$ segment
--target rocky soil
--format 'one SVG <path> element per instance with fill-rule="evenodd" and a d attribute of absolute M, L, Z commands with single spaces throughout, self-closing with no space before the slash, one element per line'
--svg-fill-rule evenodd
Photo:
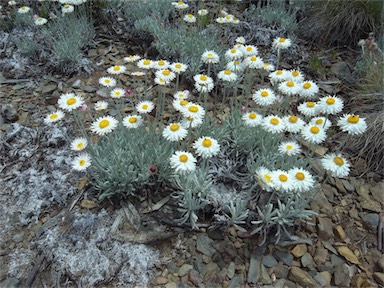
<path fill-rule="evenodd" d="M 364 170 L 364 159 L 356 159 L 353 176 L 344 180 L 329 178 L 309 207 L 319 214 L 311 223 L 301 224 L 294 228 L 297 239 L 283 239 L 279 245 L 274 245 L 273 239 L 258 247 L 259 239 L 246 233 L 242 233 L 232 227 L 227 231 L 201 229 L 197 231 L 161 225 L 149 217 L 142 216 L 141 223 L 134 223 L 135 208 L 123 203 L 117 210 L 108 203 L 97 203 L 85 177 L 81 178 L 70 170 L 67 136 L 73 133 L 65 128 L 73 124 L 68 120 L 55 128 L 47 128 L 41 121 L 48 112 L 56 110 L 55 105 L 59 96 L 70 89 L 95 103 L 99 99 L 95 96 L 97 80 L 104 69 L 123 57 L 120 47 L 102 46 L 88 52 L 90 59 L 99 65 L 95 74 L 90 78 L 85 79 L 78 77 L 67 79 L 57 76 L 46 77 L 42 79 L 6 79 L 0 75 L 0 97 L 2 105 L 12 104 L 18 119 L 12 117 L 12 111 L 3 111 L 4 120 L 0 127 L 0 208 L 0 229 L 2 233 L 0 240 L 0 287 L 51 287 L 55 286 L 144 287 L 328 287 L 384 287 L 384 265 L 383 248 L 384 216 L 383 212 L 384 181 L 375 175 L 362 179 L 358 177 Z M 343 71 L 344 63 L 333 67 L 341 82 L 347 75 Z M 335 89 L 339 82 L 323 82 L 323 88 Z M 318 163 L 314 162 L 311 167 L 322 177 Z M 142 89 L 139 84 L 134 90 Z"/>

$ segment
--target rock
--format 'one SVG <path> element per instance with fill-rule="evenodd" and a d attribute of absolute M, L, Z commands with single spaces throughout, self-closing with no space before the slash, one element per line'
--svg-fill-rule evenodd
<path fill-rule="evenodd" d="M 74 81 L 72 85 L 73 88 L 79 88 L 81 85 L 81 81 L 82 80 L 78 79 Z"/>
<path fill-rule="evenodd" d="M 289 271 L 287 267 L 281 262 L 280 262 L 275 266 L 274 271 L 276 278 L 280 279 L 287 279 Z"/>
<path fill-rule="evenodd" d="M 0 111 L 0 124 L 7 123 L 11 123 L 16 122 L 19 118 L 19 116 L 15 108 L 10 104 L 4 104 L 6 105 L 2 105 Z"/>
<path fill-rule="evenodd" d="M 304 287 L 316 287 L 318 286 L 316 282 L 307 272 L 303 270 L 298 267 L 293 266 L 290 271 L 289 276 L 289 280 L 290 280 Z"/>
<path fill-rule="evenodd" d="M 360 288 L 370 288 L 377 287 L 377 285 L 370 280 L 368 278 L 366 274 L 362 273 L 363 274 L 358 274 L 353 277 L 351 282 L 351 286 L 353 287 Z"/>
<path fill-rule="evenodd" d="M 178 287 L 177 283 L 173 282 L 168 282 L 165 286 L 165 288 L 178 288 Z"/>
<path fill-rule="evenodd" d="M 259 281 L 262 283 L 260 284 L 272 284 L 272 280 L 268 273 L 268 272 L 264 265 L 261 264 L 261 273 Z"/>
<path fill-rule="evenodd" d="M 217 275 L 218 274 L 220 270 L 219 266 L 215 263 L 213 263 L 211 262 L 203 267 L 202 272 L 202 277 L 204 277 L 204 282 L 206 279 L 207 278 L 212 278 L 213 275 Z"/>
<path fill-rule="evenodd" d="M 18 279 L 14 278 L 8 278 L 8 279 L 3 282 L 5 283 L 0 283 L 5 285 L 1 287 L 13 288 L 16 288 L 20 286 L 20 281 Z"/>
<path fill-rule="evenodd" d="M 57 85 L 55 84 L 48 84 L 50 85 L 43 86 L 41 89 L 41 93 L 44 94 L 48 94 L 56 90 L 57 89 Z"/>
<path fill-rule="evenodd" d="M 316 195 L 316 199 L 311 202 L 310 205 L 312 210 L 315 211 L 319 212 L 321 210 L 325 212 L 322 212 L 330 216 L 333 212 L 333 208 L 331 204 L 328 200 L 326 196 L 324 194 L 326 193 L 322 191 L 318 191 L 320 192 Z"/>
<path fill-rule="evenodd" d="M 302 256 L 307 252 L 307 248 L 306 244 L 299 244 L 295 246 L 291 251 L 291 252 L 296 258 L 300 258 Z"/>
<path fill-rule="evenodd" d="M 337 251 L 330 243 L 326 242 L 322 242 L 322 243 L 324 247 L 325 248 L 331 252 L 337 255 L 338 253 Z"/>
<path fill-rule="evenodd" d="M 335 184 L 339 192 L 341 192 L 343 194 L 347 194 L 347 192 L 344 186 L 342 181 L 338 178 L 335 178 Z"/>
<path fill-rule="evenodd" d="M 160 276 L 156 278 L 156 285 L 163 285 L 167 283 L 168 283 L 168 279 L 164 277 Z"/>
<path fill-rule="evenodd" d="M 276 260 L 273 256 L 272 254 L 267 254 L 269 255 L 264 256 L 262 260 L 263 265 L 269 268 L 276 266 L 278 262 Z"/>
<path fill-rule="evenodd" d="M 358 214 L 358 210 L 357 212 L 356 208 L 354 204 L 351 209 L 348 212 L 349 216 L 352 218 L 356 220 L 359 220 L 360 218 Z"/>
<path fill-rule="evenodd" d="M 97 207 L 97 204 L 91 200 L 89 199 L 83 199 L 80 204 L 80 207 L 88 209 L 92 209 Z"/>
<path fill-rule="evenodd" d="M 325 249 L 320 245 L 321 246 L 317 247 L 314 257 L 315 262 L 319 265 L 325 263 L 327 260 L 329 254 L 327 250 Z"/>
<path fill-rule="evenodd" d="M 261 275 L 261 256 L 255 253 L 252 253 L 251 256 L 248 272 L 247 278 L 247 282 L 250 283 L 254 284 L 258 283 L 259 279 Z"/>
<path fill-rule="evenodd" d="M 370 199 L 370 194 L 369 187 L 366 183 L 361 180 L 360 181 L 356 183 L 356 191 L 359 196 L 364 199 Z"/>
<path fill-rule="evenodd" d="M 336 236 L 337 237 L 341 240 L 345 240 L 346 236 L 346 234 L 342 226 L 339 225 L 334 228 L 334 232 Z"/>
<path fill-rule="evenodd" d="M 217 226 L 213 227 L 215 228 L 209 229 L 208 229 L 207 233 L 208 237 L 214 240 L 224 240 L 225 238 L 225 233 L 223 227 Z"/>
<path fill-rule="evenodd" d="M 334 225 L 331 219 L 327 218 L 318 218 L 318 234 L 321 239 L 326 240 L 333 238 L 334 234 L 333 233 L 333 229 Z"/>
<path fill-rule="evenodd" d="M 374 280 L 379 284 L 382 285 L 384 285 L 384 273 L 378 272 L 374 272 L 373 275 Z"/>
<path fill-rule="evenodd" d="M 203 287 L 202 279 L 200 275 L 197 270 L 196 272 L 194 269 L 190 271 L 188 275 L 188 280 L 197 287 Z"/>
<path fill-rule="evenodd" d="M 347 180 L 343 179 L 341 179 L 341 181 L 345 189 L 349 192 L 354 192 L 355 190 L 355 188 L 353 184 L 351 184 L 351 182 Z"/>
<path fill-rule="evenodd" d="M 178 269 L 178 273 L 177 271 L 179 277 L 182 277 L 188 274 L 189 271 L 193 269 L 193 266 L 189 264 L 184 264 Z"/>
<path fill-rule="evenodd" d="M 340 254 L 342 256 L 348 261 L 354 264 L 360 264 L 359 260 L 358 259 L 354 253 L 346 246 L 340 246 L 336 248 L 337 250 Z"/>
<path fill-rule="evenodd" d="M 87 93 L 92 93 L 97 91 L 98 90 L 94 87 L 89 85 L 87 85 L 84 87 L 84 91 L 89 92 Z"/>
<path fill-rule="evenodd" d="M 361 199 L 360 202 L 360 204 L 363 209 L 379 213 L 381 212 L 381 203 L 373 200 L 371 199 Z"/>
<path fill-rule="evenodd" d="M 239 285 L 243 283 L 243 281 L 242 277 L 238 276 L 235 276 L 231 281 L 228 288 L 235 288 L 239 287 Z"/>
<path fill-rule="evenodd" d="M 345 260 L 341 258 L 336 255 L 332 254 L 331 257 L 331 262 L 333 266 L 334 266 L 345 263 Z"/>
<path fill-rule="evenodd" d="M 344 80 L 350 83 L 353 81 L 353 77 L 350 69 L 347 63 L 343 61 L 341 61 L 331 65 L 330 70 L 337 78 Z"/>
<path fill-rule="evenodd" d="M 229 266 L 228 264 L 227 272 L 227 276 L 230 280 L 231 279 L 234 277 L 235 273 L 235 264 L 234 262 L 230 262 Z"/>
<path fill-rule="evenodd" d="M 379 202 L 383 203 L 384 201 L 384 182 L 382 181 L 375 185 L 371 187 L 370 186 L 370 191 L 374 199 Z"/>
<path fill-rule="evenodd" d="M 24 238 L 24 233 L 19 233 L 17 234 L 16 234 L 12 237 L 12 241 L 16 242 L 17 243 L 22 242 Z"/>
<path fill-rule="evenodd" d="M 214 241 L 207 236 L 208 235 L 201 234 L 199 235 L 198 235 L 196 243 L 197 246 L 197 250 L 207 256 L 211 257 L 216 252 L 215 248 L 212 247 L 212 242 Z"/>
<path fill-rule="evenodd" d="M 361 218 L 363 221 L 366 227 L 367 227 L 373 231 L 376 232 L 378 227 L 379 222 L 379 218 L 380 218 L 379 214 L 374 213 L 370 213 L 363 216 Z"/>
<path fill-rule="evenodd" d="M 285 264 L 288 266 L 290 266 L 293 260 L 293 255 L 282 251 L 276 251 L 274 254 L 275 257 L 280 260 Z"/>
<path fill-rule="evenodd" d="M 315 277 L 314 275 L 314 280 L 323 287 L 329 287 L 331 282 L 331 274 L 327 271 L 326 271 L 318 273 Z"/>
<path fill-rule="evenodd" d="M 311 255 L 307 252 L 301 257 L 301 262 L 302 266 L 307 268 L 312 269 L 315 267 L 315 264 Z"/>
<path fill-rule="evenodd" d="M 7 266 L 6 268 L 6 265 L 2 265 L 0 269 L 0 287 L 1 285 L 1 281 L 2 281 L 7 277 L 8 271 L 9 270 Z"/>

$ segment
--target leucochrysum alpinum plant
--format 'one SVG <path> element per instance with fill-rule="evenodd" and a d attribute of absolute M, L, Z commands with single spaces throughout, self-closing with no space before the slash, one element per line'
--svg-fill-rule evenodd
<path fill-rule="evenodd" d="M 310 161 L 319 156 L 315 153 L 317 145 L 325 144 L 329 129 L 340 129 L 353 137 L 364 132 L 367 127 L 365 120 L 358 115 L 343 113 L 343 99 L 336 95 L 320 95 L 318 86 L 297 67 L 291 70 L 278 69 L 271 63 L 265 63 L 256 46 L 239 36 L 234 46 L 223 52 L 209 50 L 201 55 L 202 70 L 189 79 L 193 87 L 180 82 L 180 76 L 188 70 L 189 63 L 172 62 L 168 59 L 150 59 L 137 55 L 130 55 L 122 59 L 126 63 L 117 63 L 106 70 L 104 76 L 99 79 L 100 90 L 104 97 L 93 104 L 86 104 L 84 98 L 73 93 L 62 94 L 58 102 L 59 110 L 46 116 L 44 120 L 47 124 L 55 123 L 66 117 L 65 113 L 72 114 L 79 127 L 79 137 L 71 141 L 71 149 L 76 153 L 71 164 L 74 170 L 88 174 L 101 199 L 117 196 L 128 198 L 142 193 L 143 189 L 147 188 L 154 193 L 164 193 L 170 189 L 179 209 L 179 223 L 189 223 L 194 228 L 199 228 L 199 212 L 210 207 L 215 215 L 215 222 L 260 234 L 264 243 L 269 232 L 274 231 L 277 242 L 283 234 L 290 234 L 289 228 L 299 220 L 307 220 L 316 213 L 306 209 L 308 203 L 315 195 L 319 185 L 318 178 L 311 170 Z M 323 167 L 332 177 L 347 177 L 350 171 L 350 164 L 343 152 L 333 149 L 320 160 Z M 139 78 L 153 88 L 137 93 L 127 90 L 123 77 Z M 280 54 L 281 49 L 289 49 L 292 40 L 282 37 L 274 40 L 271 52 Z M 188 9 L 188 4 L 181 1 L 172 3 L 176 9 Z M 190 25 L 195 25 L 192 16 L 179 16 Z M 91 119 L 87 125 L 80 119 Z M 112 110 L 118 111 L 115 115 L 110 114 Z M 308 142 L 308 150 L 302 146 Z"/>

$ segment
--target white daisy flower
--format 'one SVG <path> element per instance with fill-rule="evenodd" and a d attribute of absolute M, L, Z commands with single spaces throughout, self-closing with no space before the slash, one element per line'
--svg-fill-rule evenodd
<path fill-rule="evenodd" d="M 244 56 L 254 56 L 258 55 L 258 48 L 255 46 L 251 45 L 247 45 L 242 48 L 242 53 L 243 51 Z"/>
<path fill-rule="evenodd" d="M 19 14 L 25 14 L 29 12 L 30 10 L 30 8 L 26 6 L 23 6 L 19 8 L 18 11 Z"/>
<path fill-rule="evenodd" d="M 272 189 L 272 180 L 271 182 L 272 173 L 270 170 L 264 167 L 261 167 L 256 170 L 256 179 L 261 188 L 267 191 L 271 191 Z"/>
<path fill-rule="evenodd" d="M 270 81 L 272 85 L 279 84 L 277 83 L 283 82 L 287 80 L 287 76 L 289 72 L 286 70 L 277 70 L 269 74 Z"/>
<path fill-rule="evenodd" d="M 90 154 L 84 153 L 79 155 L 73 159 L 72 164 L 72 169 L 78 171 L 85 171 L 91 164 L 91 159 L 89 155 Z"/>
<path fill-rule="evenodd" d="M 202 62 L 208 64 L 214 64 L 219 63 L 219 56 L 216 52 L 212 50 L 208 50 L 203 53 L 201 57 Z"/>
<path fill-rule="evenodd" d="M 137 55 L 130 55 L 128 56 L 123 58 L 124 62 L 131 63 L 135 62 L 141 59 L 141 56 Z"/>
<path fill-rule="evenodd" d="M 137 111 L 141 114 L 150 113 L 154 108 L 155 107 L 152 101 L 140 101 L 136 106 Z"/>
<path fill-rule="evenodd" d="M 108 73 L 116 75 L 124 73 L 126 71 L 126 67 L 124 66 L 118 65 L 114 65 L 116 66 L 109 67 L 107 70 Z"/>
<path fill-rule="evenodd" d="M 108 108 L 108 102 L 104 101 L 97 101 L 94 105 L 96 111 L 104 110 Z"/>
<path fill-rule="evenodd" d="M 239 24 L 240 22 L 240 20 L 236 18 L 234 18 L 232 22 L 232 24 Z"/>
<path fill-rule="evenodd" d="M 311 117 L 315 116 L 319 114 L 319 109 L 318 105 L 314 102 L 305 102 L 301 104 L 297 107 L 297 108 L 299 112 L 305 116 Z"/>
<path fill-rule="evenodd" d="M 73 140 L 70 145 L 71 150 L 76 151 L 81 151 L 85 149 L 88 145 L 88 143 L 87 139 L 83 138 L 80 137 Z"/>
<path fill-rule="evenodd" d="M 174 142 L 180 141 L 184 139 L 188 134 L 188 130 L 184 128 L 181 124 L 182 123 L 172 123 L 167 126 L 164 129 L 162 133 L 162 135 L 166 140 Z"/>
<path fill-rule="evenodd" d="M 241 44 L 245 44 L 246 43 L 246 39 L 244 37 L 240 36 L 241 37 L 237 37 L 235 40 L 235 42 Z"/>
<path fill-rule="evenodd" d="M 210 77 L 206 75 L 200 74 L 198 74 L 193 77 L 193 78 L 195 82 L 201 85 L 210 84 L 212 83 L 213 85 L 213 79 Z"/>
<path fill-rule="evenodd" d="M 245 125 L 251 127 L 255 127 L 261 125 L 263 120 L 263 116 L 254 112 L 247 112 L 249 113 L 245 113 L 242 117 L 242 121 L 243 120 Z"/>
<path fill-rule="evenodd" d="M 174 73 L 179 74 L 183 73 L 184 72 L 188 69 L 188 65 L 182 63 L 176 62 L 177 63 L 173 63 L 169 66 L 169 70 L 170 68 Z"/>
<path fill-rule="evenodd" d="M 300 96 L 306 98 L 312 97 L 317 93 L 319 92 L 319 88 L 316 84 L 315 82 L 308 80 L 301 83 L 300 84 L 301 87 L 299 93 Z"/>
<path fill-rule="evenodd" d="M 176 78 L 176 74 L 173 72 L 167 69 L 162 69 L 164 70 L 158 70 L 155 72 L 155 76 L 158 78 L 164 79 L 167 82 L 169 82 L 175 79 Z"/>
<path fill-rule="evenodd" d="M 139 77 L 144 76 L 147 74 L 144 72 L 138 71 L 134 71 L 133 73 L 132 71 L 130 75 L 133 76 L 138 76 Z"/>
<path fill-rule="evenodd" d="M 106 87 L 114 87 L 116 84 L 116 80 L 114 78 L 108 77 L 101 77 L 99 80 L 99 84 L 100 84 Z"/>
<path fill-rule="evenodd" d="M 297 133 L 301 132 L 302 129 L 306 123 L 300 118 L 294 115 L 288 115 L 283 118 L 283 120 L 285 127 L 285 131 L 292 133 Z"/>
<path fill-rule="evenodd" d="M 205 114 L 205 110 L 204 109 L 201 105 L 195 103 L 189 102 L 181 111 L 184 117 L 199 118 L 204 118 Z"/>
<path fill-rule="evenodd" d="M 74 6 L 69 4 L 65 4 L 62 8 L 62 14 L 68 14 L 73 12 L 74 10 Z"/>
<path fill-rule="evenodd" d="M 238 60 L 242 58 L 243 57 L 243 53 L 241 49 L 240 49 L 233 48 L 226 51 L 225 56 L 228 61 Z"/>
<path fill-rule="evenodd" d="M 297 70 L 290 70 L 288 74 L 287 72 L 287 80 L 296 82 L 297 83 L 302 83 L 304 81 L 304 77 L 303 73 Z"/>
<path fill-rule="evenodd" d="M 230 70 L 222 70 L 224 71 L 220 71 L 217 76 L 218 78 L 219 79 L 220 79 L 227 82 L 233 82 L 237 80 L 237 75 L 233 72 Z"/>
<path fill-rule="evenodd" d="M 293 187 L 295 191 L 302 192 L 306 192 L 312 189 L 315 185 L 315 181 L 313 177 L 307 170 L 300 168 L 293 168 L 288 171 L 288 173 L 293 180 Z"/>
<path fill-rule="evenodd" d="M 106 116 L 104 117 L 100 117 L 95 120 L 91 125 L 91 131 L 101 136 L 111 132 L 117 127 L 118 123 L 118 122 L 114 117 L 110 116 Z"/>
<path fill-rule="evenodd" d="M 163 78 L 156 77 L 154 80 L 155 83 L 159 85 L 167 85 L 171 83 L 172 82 Z"/>
<path fill-rule="evenodd" d="M 184 109 L 185 107 L 189 102 L 187 100 L 183 99 L 174 99 L 172 103 L 173 103 L 173 108 L 174 106 L 175 110 L 180 111 Z"/>
<path fill-rule="evenodd" d="M 131 129 L 135 129 L 139 127 L 143 124 L 143 120 L 142 116 L 138 115 L 129 115 L 125 117 L 124 117 L 122 121 L 123 124 L 126 128 Z"/>
<path fill-rule="evenodd" d="M 168 68 L 170 66 L 170 62 L 165 60 L 157 60 L 159 61 L 155 61 L 153 62 L 153 66 L 152 68 L 159 70 L 163 70 Z"/>
<path fill-rule="evenodd" d="M 324 117 L 315 117 L 311 119 L 309 123 L 312 125 L 317 126 L 325 130 L 327 130 L 332 126 L 332 122 L 328 119 Z"/>
<path fill-rule="evenodd" d="M 251 69 L 259 69 L 263 68 L 263 63 L 264 63 L 262 58 L 261 57 L 253 56 L 249 56 L 245 58 L 243 63 L 244 63 L 245 66 Z"/>
<path fill-rule="evenodd" d="M 213 81 L 212 83 L 200 83 L 196 82 L 194 86 L 195 86 L 195 89 L 199 92 L 204 93 L 208 93 L 212 91 L 214 87 Z"/>
<path fill-rule="evenodd" d="M 64 118 L 65 114 L 60 110 L 56 110 L 58 111 L 48 114 L 44 119 L 44 123 L 48 124 L 57 122 Z"/>
<path fill-rule="evenodd" d="M 258 105 L 265 106 L 272 105 L 277 99 L 276 95 L 275 94 L 271 89 L 266 88 L 264 89 L 260 89 L 255 92 L 252 96 L 252 98 Z"/>
<path fill-rule="evenodd" d="M 186 14 L 183 18 L 184 21 L 188 23 L 195 23 L 196 21 L 196 17 L 192 14 Z"/>
<path fill-rule="evenodd" d="M 301 153 L 301 149 L 299 144 L 297 142 L 293 141 L 285 141 L 287 142 L 282 142 L 279 146 L 278 151 L 282 154 L 289 155 L 287 156 L 292 156 L 297 155 Z"/>
<path fill-rule="evenodd" d="M 110 92 L 111 99 L 112 98 L 118 99 L 124 97 L 125 93 L 126 93 L 124 89 L 120 88 L 116 88 L 114 89 Z"/>
<path fill-rule="evenodd" d="M 235 19 L 233 15 L 229 14 L 225 16 L 224 19 L 224 23 L 233 23 L 234 19 Z"/>
<path fill-rule="evenodd" d="M 234 60 L 236 61 L 231 61 L 227 63 L 226 68 L 228 70 L 232 71 L 236 73 L 240 73 L 243 72 L 246 67 L 245 66 L 242 61 Z"/>
<path fill-rule="evenodd" d="M 269 63 L 263 63 L 262 69 L 271 72 L 269 71 L 273 71 L 275 70 L 275 66 Z"/>
<path fill-rule="evenodd" d="M 138 61 L 137 64 L 138 67 L 144 69 L 149 69 L 153 68 L 154 62 L 148 59 L 142 59 Z"/>
<path fill-rule="evenodd" d="M 361 134 L 365 132 L 367 128 L 367 124 L 366 123 L 365 118 L 361 118 L 357 115 L 351 114 L 345 114 L 344 116 L 339 119 L 337 124 L 341 129 L 342 131 L 352 135 L 357 135 Z"/>
<path fill-rule="evenodd" d="M 196 150 L 196 154 L 203 158 L 209 158 L 217 155 L 218 154 L 220 150 L 220 146 L 218 142 L 214 139 L 210 137 L 201 137 L 195 141 L 192 147 Z"/>
<path fill-rule="evenodd" d="M 37 25 L 40 26 L 45 24 L 47 23 L 47 19 L 42 17 L 38 17 L 34 22 L 36 26 Z"/>
<path fill-rule="evenodd" d="M 336 96 L 328 96 L 326 97 L 320 98 L 319 103 L 318 101 L 319 107 L 319 111 L 324 114 L 328 114 L 332 115 L 337 114 L 341 112 L 344 106 L 344 103 L 342 99 Z"/>
<path fill-rule="evenodd" d="M 170 160 L 170 164 L 173 169 L 175 169 L 176 173 L 179 173 L 184 174 L 189 172 L 193 172 L 196 168 L 196 164 L 197 160 L 196 159 L 191 153 L 184 151 L 177 151 L 171 156 Z"/>
<path fill-rule="evenodd" d="M 278 89 L 284 94 L 289 96 L 294 95 L 299 93 L 300 89 L 300 88 L 299 84 L 293 81 L 284 81 L 278 85 Z"/>
<path fill-rule="evenodd" d="M 348 161 L 340 154 L 330 153 L 332 154 L 325 155 L 322 160 L 321 158 L 321 163 L 324 169 L 331 172 L 332 177 L 337 177 L 341 178 L 346 177 L 349 175 L 350 169 L 350 165 Z"/>
<path fill-rule="evenodd" d="M 198 15 L 200 16 L 204 16 L 208 15 L 208 10 L 206 9 L 202 9 L 198 10 Z"/>
<path fill-rule="evenodd" d="M 219 17 L 215 19 L 216 22 L 220 24 L 222 24 L 226 23 L 226 19 L 223 17 Z"/>
<path fill-rule="evenodd" d="M 186 9 L 190 6 L 188 4 L 183 2 L 184 1 L 180 1 L 176 2 L 171 2 L 171 3 L 175 8 L 181 10 Z"/>
<path fill-rule="evenodd" d="M 265 131 L 266 130 L 267 132 L 276 133 L 280 133 L 284 131 L 284 127 L 285 127 L 283 120 L 278 116 L 274 115 L 268 115 L 270 116 L 265 116 L 261 124 Z"/>
<path fill-rule="evenodd" d="M 288 192 L 293 190 L 294 188 L 293 179 L 289 173 L 283 170 L 276 170 L 271 172 L 271 180 L 273 188 L 283 192 Z"/>
<path fill-rule="evenodd" d="M 279 49 L 285 49 L 289 48 L 292 44 L 292 41 L 290 39 L 279 37 L 278 37 L 274 39 L 272 44 L 272 48 Z"/>
<path fill-rule="evenodd" d="M 182 127 L 186 128 L 187 129 L 192 128 L 196 128 L 202 125 L 203 121 L 203 118 L 197 118 L 199 117 L 194 118 L 190 117 L 185 117 L 187 118 L 183 118 L 181 122 Z"/>
<path fill-rule="evenodd" d="M 304 126 L 301 132 L 303 139 L 309 142 L 315 144 L 319 144 L 326 140 L 327 135 L 326 134 L 326 130 L 317 126 L 308 124 Z"/>
<path fill-rule="evenodd" d="M 185 91 L 178 91 L 172 96 L 176 99 L 182 100 L 185 99 L 189 98 L 190 94 L 191 93 L 187 90 L 183 90 Z"/>
<path fill-rule="evenodd" d="M 74 110 L 78 108 L 85 103 L 82 97 L 78 96 L 73 93 L 68 93 L 66 94 L 62 94 L 58 100 L 58 104 L 60 108 L 70 112 L 70 111 Z"/>

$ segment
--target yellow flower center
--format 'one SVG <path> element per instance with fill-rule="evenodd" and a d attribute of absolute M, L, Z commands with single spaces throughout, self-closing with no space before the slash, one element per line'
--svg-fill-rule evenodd
<path fill-rule="evenodd" d="M 320 129 L 318 127 L 314 126 L 310 128 L 310 132 L 314 134 L 318 134 L 320 131 Z"/>
<path fill-rule="evenodd" d="M 76 103 L 76 98 L 69 98 L 67 101 L 67 105 L 72 105 Z"/>
<path fill-rule="evenodd" d="M 184 106 L 188 104 L 189 102 L 185 100 L 181 100 L 180 103 L 181 106 Z"/>
<path fill-rule="evenodd" d="M 184 154 L 179 157 L 181 163 L 182 162 L 184 163 L 188 161 L 188 156 Z"/>
<path fill-rule="evenodd" d="M 359 116 L 355 115 L 352 115 L 348 117 L 347 120 L 349 123 L 355 124 L 359 122 Z"/>
<path fill-rule="evenodd" d="M 27 8 L 26 6 L 23 6 L 19 9 L 24 10 L 28 9 Z"/>
<path fill-rule="evenodd" d="M 326 102 L 328 105 L 332 105 L 337 101 L 333 98 L 328 98 L 326 101 Z"/>
<path fill-rule="evenodd" d="M 318 125 L 324 124 L 323 123 L 323 119 L 318 119 L 314 122 Z"/>
<path fill-rule="evenodd" d="M 286 148 L 288 150 L 292 150 L 293 148 L 293 146 L 291 145 L 287 145 Z"/>
<path fill-rule="evenodd" d="M 286 39 L 284 38 L 279 38 L 279 42 L 282 43 L 286 41 Z"/>
<path fill-rule="evenodd" d="M 83 159 L 82 158 L 79 162 L 80 167 L 81 166 L 84 166 L 86 163 L 87 162 Z"/>
<path fill-rule="evenodd" d="M 303 87 L 304 89 L 308 89 L 311 88 L 311 83 L 308 83 L 308 82 L 304 84 Z"/>
<path fill-rule="evenodd" d="M 83 142 L 78 143 L 76 146 L 79 150 L 80 149 L 84 146 Z"/>
<path fill-rule="evenodd" d="M 295 85 L 293 81 L 288 81 L 287 84 L 288 87 L 294 87 L 294 85 Z"/>
<path fill-rule="evenodd" d="M 273 125 L 278 125 L 279 123 L 279 119 L 275 118 L 271 118 L 270 123 Z"/>
<path fill-rule="evenodd" d="M 282 75 L 283 73 L 283 71 L 281 70 L 277 70 L 276 73 L 278 75 Z"/>
<path fill-rule="evenodd" d="M 290 123 L 296 123 L 298 119 L 296 116 L 290 116 L 288 120 L 289 120 Z"/>
<path fill-rule="evenodd" d="M 182 65 L 178 63 L 174 65 L 176 66 L 175 67 L 178 69 L 182 68 Z"/>
<path fill-rule="evenodd" d="M 143 104 L 142 107 L 143 110 L 149 109 L 147 108 L 149 107 L 148 104 Z"/>
<path fill-rule="evenodd" d="M 180 5 L 184 4 L 184 2 L 182 1 L 178 1 L 179 6 Z"/>
<path fill-rule="evenodd" d="M 177 124 L 171 124 L 170 126 L 170 130 L 174 132 L 179 130 L 180 126 Z"/>
<path fill-rule="evenodd" d="M 64 8 L 69 8 L 71 6 L 68 4 L 66 4 L 65 3 Z"/>
<path fill-rule="evenodd" d="M 201 81 L 206 81 L 208 79 L 207 76 L 203 75 L 201 75 L 200 78 Z"/>
<path fill-rule="evenodd" d="M 251 47 L 247 47 L 246 50 L 247 51 L 249 52 L 253 50 L 253 48 Z"/>
<path fill-rule="evenodd" d="M 262 91 L 261 94 L 262 97 L 266 97 L 270 94 L 266 91 Z"/>
<path fill-rule="evenodd" d="M 334 161 L 335 164 L 339 166 L 343 166 L 344 164 L 344 160 L 340 157 L 334 157 L 333 161 Z"/>
<path fill-rule="evenodd" d="M 115 71 L 119 71 L 120 69 L 120 67 L 118 66 L 114 66 L 113 69 Z"/>
<path fill-rule="evenodd" d="M 251 119 L 254 119 L 258 116 L 254 113 L 250 113 L 248 117 Z"/>
<path fill-rule="evenodd" d="M 105 119 L 101 121 L 100 120 L 99 127 L 102 129 L 108 127 L 110 123 L 109 120 Z"/>
<path fill-rule="evenodd" d="M 213 54 L 212 53 L 208 53 L 207 56 L 209 57 L 213 57 Z"/>
<path fill-rule="evenodd" d="M 186 15 L 190 18 L 192 18 L 194 16 L 191 14 Z"/>
<path fill-rule="evenodd" d="M 297 71 L 293 71 L 292 74 L 292 76 L 296 77 L 299 76 L 299 72 Z"/>
<path fill-rule="evenodd" d="M 288 178 L 287 176 L 282 174 L 283 175 L 279 175 L 279 180 L 283 182 L 285 182 L 289 179 Z"/>
<path fill-rule="evenodd" d="M 110 79 L 106 79 L 103 81 L 107 84 L 108 84 L 112 81 Z"/>
<path fill-rule="evenodd" d="M 233 54 L 237 52 L 237 50 L 236 49 L 232 49 L 229 51 Z"/>
<path fill-rule="evenodd" d="M 118 96 L 122 95 L 121 94 L 121 91 L 115 91 L 115 95 Z"/>
<path fill-rule="evenodd" d="M 301 180 L 301 181 L 305 179 L 305 177 L 304 173 L 300 172 L 297 172 L 295 176 L 297 180 Z"/>
<path fill-rule="evenodd" d="M 306 106 L 310 108 L 313 108 L 315 105 L 315 103 L 313 102 L 307 102 Z"/>
<path fill-rule="evenodd" d="M 263 176 L 267 183 L 270 183 L 271 181 L 271 176 L 267 174 L 264 174 Z"/>
<path fill-rule="evenodd" d="M 168 70 L 164 70 L 163 69 L 162 74 L 166 76 L 170 75 L 170 71 Z"/>
<path fill-rule="evenodd" d="M 198 112 L 198 107 L 196 106 L 190 106 L 188 109 L 189 111 L 194 113 Z"/>
<path fill-rule="evenodd" d="M 224 73 L 224 74 L 229 75 L 233 73 L 229 70 L 225 70 Z"/>
<path fill-rule="evenodd" d="M 266 67 L 270 65 L 269 63 L 263 63 L 263 66 Z"/>
<path fill-rule="evenodd" d="M 151 61 L 149 60 L 144 60 L 143 63 L 145 65 L 150 65 L 151 63 Z"/>
<path fill-rule="evenodd" d="M 50 115 L 50 119 L 54 119 L 58 118 L 58 114 L 55 113 L 55 114 Z"/>
<path fill-rule="evenodd" d="M 40 21 L 44 19 L 42 17 L 38 17 L 37 20 Z"/>
<path fill-rule="evenodd" d="M 250 60 L 254 62 L 255 61 L 257 60 L 257 57 L 253 56 L 249 58 L 251 59 Z"/>
<path fill-rule="evenodd" d="M 211 147 L 212 143 L 213 142 L 209 139 L 205 138 L 202 143 L 204 147 Z"/>
<path fill-rule="evenodd" d="M 135 117 L 130 117 L 129 120 L 129 122 L 133 124 L 137 122 L 137 118 Z"/>

